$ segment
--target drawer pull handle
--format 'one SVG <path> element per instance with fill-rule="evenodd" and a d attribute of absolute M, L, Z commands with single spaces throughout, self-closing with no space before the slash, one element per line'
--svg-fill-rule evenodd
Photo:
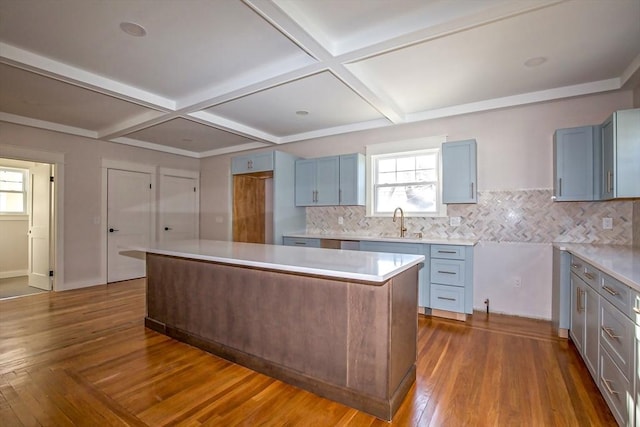
<path fill-rule="evenodd" d="M 614 296 L 618 296 L 619 294 L 620 293 L 606 285 L 602 285 L 602 288 L 610 294 Z"/>
<path fill-rule="evenodd" d="M 634 305 L 633 310 L 634 312 L 638 314 L 640 314 L 640 308 L 639 308 L 635 306 Z"/>
<path fill-rule="evenodd" d="M 615 335 L 613 329 L 608 327 L 602 326 L 602 330 L 611 338 L 613 339 L 617 339 L 622 338 L 618 335 Z"/>
<path fill-rule="evenodd" d="M 609 393 L 610 394 L 618 394 L 618 392 L 612 389 L 609 383 L 611 382 L 607 380 L 602 376 L 601 375 L 601 380 L 603 383 L 603 384 Z"/>
<path fill-rule="evenodd" d="M 437 298 L 441 300 L 453 301 L 457 301 L 456 300 L 455 298 L 446 297 L 442 297 L 438 296 Z"/>
<path fill-rule="evenodd" d="M 596 277 L 591 274 L 592 273 L 585 272 L 585 277 L 589 279 L 590 280 L 592 280 Z"/>
<path fill-rule="evenodd" d="M 438 250 L 438 253 L 445 254 L 456 254 L 456 251 L 446 250 Z"/>
<path fill-rule="evenodd" d="M 442 274 L 446 274 L 455 275 L 456 273 L 457 272 L 443 271 L 438 270 L 438 273 Z"/>
<path fill-rule="evenodd" d="M 303 246 L 307 244 L 304 242 L 294 242 L 295 245 L 301 245 Z"/>

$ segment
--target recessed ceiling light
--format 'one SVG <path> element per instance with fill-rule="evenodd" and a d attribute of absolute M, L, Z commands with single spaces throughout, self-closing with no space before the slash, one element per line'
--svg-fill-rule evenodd
<path fill-rule="evenodd" d="M 294 114 L 301 116 L 305 116 L 309 114 L 309 112 L 305 110 L 299 110 Z"/>
<path fill-rule="evenodd" d="M 130 22 L 121 22 L 119 26 L 122 31 L 129 35 L 136 37 L 142 37 L 146 35 L 146 30 L 140 25 L 136 23 Z"/>
<path fill-rule="evenodd" d="M 541 57 L 534 57 L 527 59 L 523 64 L 527 67 L 535 67 L 539 66 L 543 64 L 547 61 L 546 57 L 539 56 Z"/>

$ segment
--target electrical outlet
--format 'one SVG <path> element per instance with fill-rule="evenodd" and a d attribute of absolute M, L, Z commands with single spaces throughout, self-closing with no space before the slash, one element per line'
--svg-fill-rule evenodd
<path fill-rule="evenodd" d="M 339 216 L 338 219 L 338 223 L 339 225 L 343 225 L 344 223 L 344 218 L 341 216 Z"/>
<path fill-rule="evenodd" d="M 513 286 L 516 288 L 521 288 L 522 286 L 522 279 L 519 277 L 515 277 L 513 280 Z"/>
<path fill-rule="evenodd" d="M 450 226 L 459 226 L 461 223 L 461 217 L 457 216 L 453 216 L 455 217 L 450 217 Z"/>
<path fill-rule="evenodd" d="M 603 229 L 607 230 L 611 230 L 613 227 L 612 218 L 608 217 L 606 217 L 602 219 L 602 225 Z"/>

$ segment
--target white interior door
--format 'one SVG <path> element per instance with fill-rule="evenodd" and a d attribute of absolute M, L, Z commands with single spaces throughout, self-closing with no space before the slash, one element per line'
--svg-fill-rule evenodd
<path fill-rule="evenodd" d="M 147 274 L 144 258 L 125 255 L 120 252 L 131 246 L 146 246 L 150 243 L 152 222 L 151 193 L 151 175 L 147 173 L 128 171 L 113 169 L 108 169 L 107 196 L 107 283 L 143 277 Z"/>
<path fill-rule="evenodd" d="M 192 239 L 196 239 L 198 235 L 199 207 L 198 206 L 198 183 L 196 178 L 167 175 L 161 175 L 160 180 L 160 241 L 166 241 Z"/>
<path fill-rule="evenodd" d="M 51 290 L 50 263 L 50 225 L 51 203 L 51 164 L 35 163 L 30 170 L 30 186 L 28 207 L 29 211 L 28 254 L 28 281 L 30 286 L 46 290 Z"/>

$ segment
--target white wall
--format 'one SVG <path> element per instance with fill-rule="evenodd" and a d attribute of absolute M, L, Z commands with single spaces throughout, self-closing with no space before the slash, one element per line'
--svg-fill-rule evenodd
<path fill-rule="evenodd" d="M 104 225 L 95 223 L 95 219 L 101 217 L 102 158 L 178 169 L 199 170 L 199 160 L 128 146 L 6 123 L 0 123 L 0 157 L 7 157 L 3 154 L 2 145 L 17 146 L 42 151 L 63 153 L 65 174 L 64 207 L 64 235 L 62 236 L 64 249 L 64 283 L 56 285 L 58 290 L 101 284 L 101 262 L 104 255 L 101 250 L 100 241 Z"/>
<path fill-rule="evenodd" d="M 478 145 L 478 187 L 479 191 L 531 189 L 548 189 L 552 187 L 552 137 L 555 129 L 600 123 L 616 110 L 633 107 L 633 91 L 622 91 L 490 111 L 323 138 L 270 148 L 284 151 L 306 158 L 356 152 L 364 153 L 364 145 L 446 134 L 449 141 L 476 138 Z M 549 246 L 524 242 L 517 245 L 492 242 L 476 246 L 476 257 L 474 307 L 484 309 L 483 299 L 489 295 L 493 311 L 550 319 L 551 295 L 551 254 Z M 206 238 L 226 239 L 230 236 L 231 200 L 229 180 L 231 155 L 202 159 L 201 237 Z M 535 282 L 523 281 L 523 286 L 517 293 L 511 288 L 510 277 L 528 277 L 535 271 Z M 216 216 L 221 222 L 213 221 Z"/>

